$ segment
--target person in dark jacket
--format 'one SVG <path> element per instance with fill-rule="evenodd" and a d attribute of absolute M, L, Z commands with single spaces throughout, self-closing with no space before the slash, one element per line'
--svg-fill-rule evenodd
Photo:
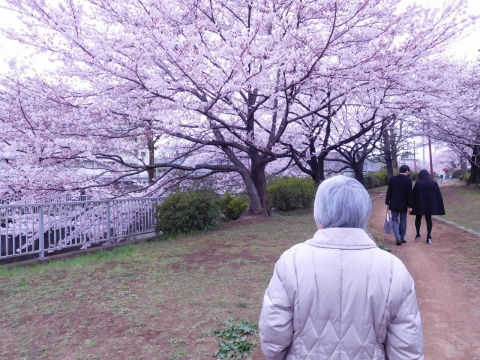
<path fill-rule="evenodd" d="M 412 180 L 408 176 L 410 169 L 407 165 L 402 165 L 399 170 L 400 174 L 396 175 L 389 179 L 387 192 L 385 202 L 386 205 L 388 205 L 392 215 L 392 221 L 393 229 L 396 239 L 396 245 L 400 245 L 407 242 L 404 238 L 406 232 L 407 222 L 407 210 L 412 211 Z"/>
<path fill-rule="evenodd" d="M 433 226 L 432 221 L 432 215 L 445 215 L 445 211 L 442 194 L 441 194 L 438 183 L 431 178 L 427 170 L 421 170 L 418 175 L 418 179 L 413 189 L 413 201 L 411 215 L 415 215 L 416 241 L 420 241 L 420 229 L 422 216 L 425 216 L 427 227 L 427 245 L 432 243 L 431 231 Z"/>

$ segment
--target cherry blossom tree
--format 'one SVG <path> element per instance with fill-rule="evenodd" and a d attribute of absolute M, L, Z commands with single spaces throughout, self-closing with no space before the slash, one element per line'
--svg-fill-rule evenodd
<path fill-rule="evenodd" d="M 442 12 L 415 5 L 401 11 L 398 0 L 277 1 L 189 0 L 162 1 L 152 0 L 71 0 L 50 4 L 37 0 L 6 0 L 10 7 L 20 14 L 27 31 L 6 33 L 11 37 L 51 56 L 53 70 L 38 74 L 28 69 L 15 68 L 2 80 L 2 126 L 11 127 L 12 137 L 4 135 L 1 140 L 9 146 L 9 187 L 14 183 L 18 191 L 74 191 L 81 188 L 97 189 L 142 172 L 150 173 L 146 193 L 182 180 L 197 180 L 220 173 L 229 179 L 241 179 L 250 197 L 250 214 L 269 215 L 266 184 L 267 165 L 292 159 L 303 165 L 300 155 L 323 161 L 329 152 L 356 139 L 371 130 L 390 114 L 380 100 L 392 97 L 415 78 L 416 71 L 472 23 L 465 16 L 466 5 L 460 0 L 451 1 Z M 100 174 L 79 176 L 71 165 L 80 160 L 96 161 L 103 170 Z M 348 115 L 351 100 L 371 110 L 368 116 L 357 118 Z M 176 155 L 164 161 L 154 161 L 155 146 Z M 143 149 L 148 149 L 149 160 L 130 161 Z M 304 140 L 317 133 L 313 149 Z M 372 93 L 384 93 L 374 101 L 368 96 Z M 311 160 L 309 171 L 322 174 L 322 170 L 315 170 Z M 154 178 L 154 169 L 165 169 Z"/>
<path fill-rule="evenodd" d="M 460 165 L 460 158 L 459 154 L 452 150 L 448 148 L 444 148 L 437 151 L 435 151 L 433 158 L 434 169 L 438 172 L 445 169 L 445 168 L 449 169 L 456 168 Z"/>
<path fill-rule="evenodd" d="M 343 157 L 337 160 L 343 163 L 353 170 L 356 178 L 359 182 L 364 183 L 364 178 L 363 174 L 365 161 L 367 160 L 378 147 L 378 145 L 381 140 L 385 130 L 385 128 L 389 123 L 387 119 L 382 119 L 383 121 L 379 123 L 377 127 L 372 127 L 372 129 L 354 141 L 341 146 L 335 150 Z"/>
<path fill-rule="evenodd" d="M 302 143 L 295 145 L 289 144 L 292 156 L 297 167 L 310 176 L 318 184 L 325 179 L 325 162 L 332 161 L 341 162 L 354 170 L 357 180 L 362 181 L 363 175 L 362 164 L 366 157 L 373 149 L 378 140 L 378 136 L 388 124 L 392 121 L 393 117 L 389 116 L 383 116 L 378 113 L 382 105 L 382 101 L 377 104 L 369 104 L 365 101 L 369 94 L 367 88 L 361 88 L 365 93 L 360 93 L 360 98 L 355 101 L 350 100 L 347 104 L 347 99 L 343 96 L 339 104 L 330 104 L 324 113 L 317 114 L 300 122 L 302 129 L 298 132 L 303 136 Z M 327 157 L 336 151 L 344 158 Z M 370 150 L 366 149 L 370 144 Z"/>
<path fill-rule="evenodd" d="M 467 159 L 472 167 L 472 173 L 469 180 L 469 184 L 475 184 L 480 182 L 480 128 L 479 105 L 479 68 L 477 64 L 471 64 L 467 62 L 456 62 L 449 60 L 444 60 L 440 67 L 442 71 L 432 72 L 425 72 L 424 81 L 427 85 L 426 91 L 416 95 L 418 107 L 415 114 L 418 133 L 429 137 L 435 141 L 445 144 L 453 150 L 460 159 Z"/>

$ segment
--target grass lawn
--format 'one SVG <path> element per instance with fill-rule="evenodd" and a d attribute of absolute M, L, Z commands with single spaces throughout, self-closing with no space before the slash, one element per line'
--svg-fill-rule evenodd
<path fill-rule="evenodd" d="M 215 231 L 195 236 L 166 241 L 156 241 L 124 246 L 115 250 L 27 267 L 0 268 L 0 298 L 2 305 L 0 316 L 0 359 L 209 359 L 218 347 L 219 339 L 213 334 L 214 330 L 222 328 L 225 321 L 231 319 L 258 321 L 263 295 L 273 270 L 273 265 L 282 252 L 294 244 L 310 238 L 316 230 L 311 211 L 291 216 L 275 216 L 269 219 L 247 219 L 226 225 Z M 251 359 L 264 358 L 258 345 Z"/>
<path fill-rule="evenodd" d="M 442 193 L 446 210 L 446 215 L 441 217 L 452 222 L 472 230 L 480 234 L 480 189 L 478 188 L 464 186 L 463 183 L 454 183 L 454 186 L 446 186 L 441 188 Z M 457 239 L 453 241 L 458 242 L 458 250 L 453 256 L 454 261 L 461 265 L 464 273 L 468 279 L 478 286 L 480 286 L 480 237 L 477 240 L 464 243 Z"/>
<path fill-rule="evenodd" d="M 441 188 L 443 198 L 446 210 L 446 215 L 441 218 L 454 222 L 457 224 L 480 233 L 480 188 L 469 187 L 461 185 L 456 185 L 454 186 L 445 186 Z"/>
<path fill-rule="evenodd" d="M 146 359 L 209 359 L 218 348 L 219 340 L 213 332 L 223 327 L 225 321 L 235 319 L 256 322 L 260 312 L 263 295 L 273 271 L 273 265 L 283 251 L 295 244 L 310 239 L 316 230 L 311 211 L 286 216 L 276 215 L 271 218 L 250 218 L 225 225 L 214 231 L 190 237 L 128 245 L 113 250 L 28 267 L 0 268 L 0 298 L 2 305 L 0 316 L 0 360 L 38 359 Z M 480 233 L 480 190 L 456 186 L 444 186 L 442 190 L 447 212 L 447 219 Z M 468 244 L 468 249 L 459 248 L 461 259 L 477 263 L 480 255 L 480 241 Z M 373 198 L 383 197 L 386 187 L 371 190 Z M 255 352 L 250 355 L 250 359 L 264 359 L 257 345 Z M 258 338 L 253 337 L 253 342 L 258 344 Z"/>

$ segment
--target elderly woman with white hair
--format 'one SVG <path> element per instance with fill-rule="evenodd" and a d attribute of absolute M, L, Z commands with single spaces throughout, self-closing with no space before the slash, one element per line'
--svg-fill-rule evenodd
<path fill-rule="evenodd" d="M 285 359 L 289 360 L 304 359 L 423 359 L 423 331 L 412 278 L 402 262 L 391 254 L 380 249 L 364 230 L 371 212 L 371 200 L 363 186 L 354 179 L 343 176 L 336 176 L 325 181 L 318 187 L 314 207 L 314 218 L 319 229 L 312 239 L 294 246 L 282 254 L 275 266 L 274 274 L 266 291 L 259 323 L 261 346 L 266 358 L 270 360 Z"/>

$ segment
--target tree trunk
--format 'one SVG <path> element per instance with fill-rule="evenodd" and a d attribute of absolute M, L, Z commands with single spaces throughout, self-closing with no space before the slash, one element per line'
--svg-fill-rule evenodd
<path fill-rule="evenodd" d="M 389 137 L 391 151 L 392 165 L 393 169 L 397 169 L 399 168 L 398 159 L 398 146 L 396 140 L 395 132 L 392 129 L 392 132 L 390 136 Z M 393 171 L 392 174 L 393 176 Z"/>
<path fill-rule="evenodd" d="M 249 206 L 245 214 L 248 215 L 264 215 L 265 212 L 262 206 L 258 192 L 254 183 L 249 175 L 247 175 L 247 178 L 244 178 L 244 181 L 249 199 Z"/>
<path fill-rule="evenodd" d="M 151 138 L 148 141 L 148 165 L 152 166 L 155 162 L 154 146 L 154 142 Z M 155 169 L 152 167 L 147 170 L 148 176 L 148 183 L 151 184 L 154 182 L 155 176 Z"/>
<path fill-rule="evenodd" d="M 479 167 L 480 161 L 480 146 L 474 146 L 473 148 L 473 152 L 472 156 L 470 160 L 471 168 L 471 173 L 467 185 L 476 184 L 480 183 L 480 165 Z"/>
<path fill-rule="evenodd" d="M 328 154 L 328 152 L 323 152 L 318 156 L 316 156 L 316 167 L 312 177 L 317 187 L 325 180 L 324 167 L 325 169 L 325 160 Z M 312 166 L 312 170 L 314 170 L 313 168 Z"/>
<path fill-rule="evenodd" d="M 316 187 L 325 179 L 324 174 L 324 160 L 326 155 L 322 157 L 317 155 L 316 154 L 315 139 L 313 136 L 310 140 L 309 146 L 310 160 L 306 162 L 310 166 L 310 170 L 308 173 L 312 178 L 314 182 Z"/>
<path fill-rule="evenodd" d="M 468 172 L 467 165 L 468 167 L 468 163 L 467 160 L 463 155 L 461 158 L 461 170 L 462 178 L 464 179 Z"/>
<path fill-rule="evenodd" d="M 355 174 L 355 179 L 361 183 L 363 186 L 364 184 L 364 176 L 363 174 L 364 160 L 362 160 L 359 162 L 355 164 L 353 169 Z"/>
<path fill-rule="evenodd" d="M 255 185 L 257 191 L 257 195 L 260 201 L 262 209 L 259 215 L 266 216 L 271 216 L 271 211 L 267 195 L 267 189 L 265 172 L 266 164 L 252 164 L 251 173 L 252 180 Z"/>
<path fill-rule="evenodd" d="M 266 188 L 265 172 L 260 169 L 256 171 L 256 179 L 254 180 L 252 175 L 251 177 L 249 173 L 246 177 L 243 177 L 249 199 L 249 207 L 244 215 L 252 215 L 269 216 L 271 215 L 271 211 L 269 206 Z"/>
<path fill-rule="evenodd" d="M 311 172 L 309 172 L 309 174 L 312 178 L 316 185 L 317 187 L 318 185 L 318 174 L 317 176 L 318 170 L 318 160 L 316 156 L 312 156 L 311 154 L 311 157 L 309 161 L 307 161 L 307 163 L 310 167 Z"/>
<path fill-rule="evenodd" d="M 391 138 L 388 133 L 387 129 L 383 134 L 384 140 L 384 149 L 386 166 L 388 179 L 390 179 L 393 175 L 393 165 L 391 147 Z"/>
<path fill-rule="evenodd" d="M 270 216 L 271 212 L 268 200 L 267 194 L 266 177 L 265 172 L 266 164 L 262 163 L 258 154 L 255 150 L 251 149 L 250 152 L 250 158 L 251 168 L 249 173 L 246 169 L 240 172 L 246 186 L 247 192 L 249 199 L 249 206 L 245 214 L 250 215 Z"/>

